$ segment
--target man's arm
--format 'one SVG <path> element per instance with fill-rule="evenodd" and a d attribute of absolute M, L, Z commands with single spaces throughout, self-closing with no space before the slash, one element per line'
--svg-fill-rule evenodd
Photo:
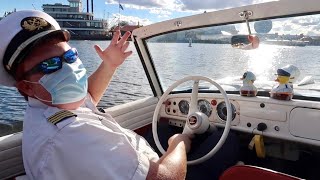
<path fill-rule="evenodd" d="M 123 37 L 119 40 L 120 36 L 120 31 L 116 31 L 113 37 L 109 46 L 103 51 L 97 44 L 94 47 L 97 53 L 102 60 L 103 61 L 95 72 L 89 77 L 88 82 L 88 91 L 92 98 L 94 104 L 97 105 L 103 95 L 111 80 L 113 75 L 118 67 L 123 63 L 126 58 L 132 54 L 132 51 L 126 52 L 126 51 L 130 43 L 126 41 L 130 35 L 130 32 L 126 32 Z"/>
<path fill-rule="evenodd" d="M 180 180 L 185 179 L 187 170 L 187 165 L 186 160 L 187 162 L 186 153 L 190 150 L 190 146 L 191 142 L 190 139 L 187 135 L 181 134 L 176 134 L 169 139 L 169 146 L 165 154 L 156 162 L 154 162 L 150 161 L 150 165 L 148 174 L 146 179 L 149 180 L 158 180 L 171 179 Z"/>

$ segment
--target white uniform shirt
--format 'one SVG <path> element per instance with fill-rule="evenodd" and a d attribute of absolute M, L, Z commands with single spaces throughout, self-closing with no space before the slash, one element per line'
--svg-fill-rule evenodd
<path fill-rule="evenodd" d="M 104 179 L 106 180 L 145 179 L 149 169 L 149 160 L 156 161 L 159 157 L 142 137 L 131 131 L 123 128 L 117 123 L 108 114 L 100 115 L 94 113 L 91 109 L 95 108 L 89 96 L 83 106 L 73 111 L 78 117 L 71 117 L 62 121 L 55 125 L 47 121 L 47 118 L 61 110 L 57 108 L 48 106 L 33 98 L 29 98 L 29 105 L 26 111 L 23 130 L 23 136 L 22 145 L 24 166 L 29 179 L 46 180 L 44 179 L 61 180 L 67 179 L 74 180 L 97 180 Z"/>

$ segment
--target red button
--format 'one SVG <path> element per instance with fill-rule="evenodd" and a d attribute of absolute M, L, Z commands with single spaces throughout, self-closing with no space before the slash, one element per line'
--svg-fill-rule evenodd
<path fill-rule="evenodd" d="M 217 106 L 217 101 L 216 100 L 212 100 L 211 103 L 211 105 L 215 106 L 216 104 Z"/>

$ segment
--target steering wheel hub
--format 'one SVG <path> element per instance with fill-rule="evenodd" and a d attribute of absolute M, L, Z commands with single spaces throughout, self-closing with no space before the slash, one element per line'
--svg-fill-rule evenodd
<path fill-rule="evenodd" d="M 187 125 L 192 129 L 194 129 L 198 128 L 201 124 L 201 117 L 200 117 L 195 113 L 188 117 Z"/>
<path fill-rule="evenodd" d="M 207 131 L 209 127 L 210 126 L 208 117 L 204 114 L 200 112 L 194 112 L 188 116 L 186 125 L 193 131 L 193 133 L 197 134 L 201 134 Z"/>

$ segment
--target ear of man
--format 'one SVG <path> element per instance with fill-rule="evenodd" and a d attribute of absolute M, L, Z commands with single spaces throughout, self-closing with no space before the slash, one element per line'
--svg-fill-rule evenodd
<path fill-rule="evenodd" d="M 23 81 L 18 81 L 16 84 L 16 88 L 17 88 L 21 95 L 26 96 L 32 97 L 34 93 L 33 92 L 32 84 L 22 80 Z"/>

